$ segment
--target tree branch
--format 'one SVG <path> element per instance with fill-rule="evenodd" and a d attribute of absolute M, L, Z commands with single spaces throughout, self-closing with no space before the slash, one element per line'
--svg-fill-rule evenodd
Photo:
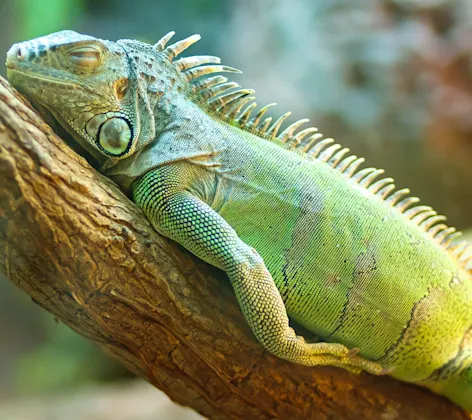
<path fill-rule="evenodd" d="M 10 280 L 27 293 L 40 305 L 79 333 L 100 344 L 133 371 L 167 393 L 174 401 L 191 407 L 212 419 L 246 418 L 255 419 L 289 418 L 294 419 L 467 419 L 471 418 L 446 400 L 425 390 L 384 377 L 375 377 L 367 374 L 353 375 L 343 370 L 329 367 L 309 368 L 288 363 L 265 352 L 251 334 L 241 314 L 225 276 L 192 256 L 178 245 L 158 235 L 137 207 L 109 180 L 99 174 L 55 135 L 30 106 L 1 79 L 0 86 L 0 268 Z"/>

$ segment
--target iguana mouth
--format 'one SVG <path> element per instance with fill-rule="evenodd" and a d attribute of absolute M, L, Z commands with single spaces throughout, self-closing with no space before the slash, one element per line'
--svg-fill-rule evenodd
<path fill-rule="evenodd" d="M 80 85 L 66 82 L 51 78 L 39 76 L 36 74 L 30 73 L 23 71 L 19 70 L 15 67 L 7 66 L 7 76 L 10 81 L 16 72 L 26 78 L 39 80 L 40 81 L 56 85 L 67 86 L 77 88 L 75 87 L 79 86 L 84 90 L 94 95 L 95 96 L 99 96 L 96 91 L 91 90 L 91 89 L 84 85 Z"/>
<path fill-rule="evenodd" d="M 71 86 L 75 86 L 74 84 L 65 82 L 50 78 L 46 77 L 41 77 L 35 74 L 30 73 L 19 70 L 16 68 L 12 66 L 7 66 L 8 70 L 10 74 L 18 73 L 23 75 L 26 77 L 48 82 L 60 85 Z"/>

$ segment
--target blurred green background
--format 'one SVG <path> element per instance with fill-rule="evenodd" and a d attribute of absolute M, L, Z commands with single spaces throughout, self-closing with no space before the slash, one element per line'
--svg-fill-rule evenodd
<path fill-rule="evenodd" d="M 192 0 L 0 0 L 0 54 L 5 54 L 12 43 L 63 29 L 71 29 L 106 39 L 135 38 L 153 43 L 170 30 L 175 30 L 179 39 L 198 32 L 203 38 L 188 54 L 216 54 L 227 64 L 243 70 L 244 74 L 236 77 L 240 85 L 257 89 L 259 104 L 278 102 L 278 114 L 291 109 L 295 119 L 308 116 L 321 131 L 362 156 L 373 166 L 385 168 L 387 175 L 395 177 L 398 188 L 407 186 L 426 203 L 448 216 L 449 223 L 463 230 L 471 229 L 472 187 L 472 0 L 434 0 Z M 84 386 L 104 387 L 115 381 L 129 380 L 131 376 L 97 349 L 38 308 L 4 279 L 0 279 L 0 418 L 6 418 L 1 409 L 26 398 L 71 392 Z M 5 68 L 0 66 L 0 74 L 5 75 Z M 108 411 L 109 418 L 119 418 Z"/>

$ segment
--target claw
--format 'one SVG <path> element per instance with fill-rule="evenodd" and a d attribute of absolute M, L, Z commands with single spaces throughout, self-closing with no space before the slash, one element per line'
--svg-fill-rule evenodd
<path fill-rule="evenodd" d="M 350 349 L 346 355 L 346 357 L 350 358 L 358 354 L 360 350 L 359 348 L 354 348 Z"/>

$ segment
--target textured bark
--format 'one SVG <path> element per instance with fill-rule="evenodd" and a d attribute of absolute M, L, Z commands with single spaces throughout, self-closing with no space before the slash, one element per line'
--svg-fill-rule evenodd
<path fill-rule="evenodd" d="M 218 419 L 244 418 L 257 419 L 287 418 L 294 419 L 470 419 L 467 415 L 443 398 L 422 389 L 384 377 L 375 377 L 367 374 L 353 375 L 343 370 L 329 367 L 309 368 L 288 363 L 265 352 L 252 336 L 241 314 L 225 276 L 192 256 L 181 247 L 155 233 L 138 208 L 111 182 L 92 169 L 86 161 L 77 155 L 46 125 L 20 96 L 14 93 L 4 80 L 0 81 L 0 268 L 12 282 L 29 294 L 37 303 L 78 332 L 100 344 L 133 371 L 167 393 L 175 402 L 192 407 L 209 418 Z"/>

